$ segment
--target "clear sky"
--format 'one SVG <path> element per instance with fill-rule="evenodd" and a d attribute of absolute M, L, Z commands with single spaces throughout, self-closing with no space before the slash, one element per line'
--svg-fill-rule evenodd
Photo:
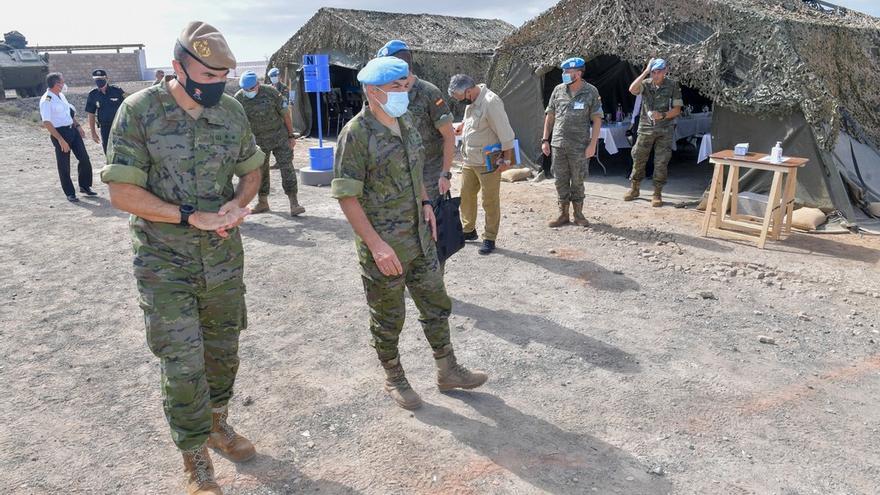
<path fill-rule="evenodd" d="M 322 6 L 358 9 L 440 14 L 473 17 L 499 18 L 518 26 L 555 4 L 557 0 L 446 0 L 438 2 L 412 1 L 407 3 L 370 0 L 351 1 L 279 0 L 96 0 L 85 2 L 66 0 L 47 0 L 31 3 L 18 0 L 9 0 L 2 8 L 0 19 L 0 33 L 15 30 L 21 31 L 32 45 L 42 45 L 138 43 L 146 45 L 147 64 L 152 67 L 169 65 L 173 43 L 183 26 L 190 20 L 203 20 L 215 25 L 224 33 L 239 61 L 265 60 L 285 42 Z M 880 0 L 835 0 L 837 4 L 880 17 Z"/>

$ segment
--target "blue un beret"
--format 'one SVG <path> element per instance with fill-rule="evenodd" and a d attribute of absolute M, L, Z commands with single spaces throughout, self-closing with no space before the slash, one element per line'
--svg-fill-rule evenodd
<path fill-rule="evenodd" d="M 275 76 L 279 75 L 280 71 L 277 67 L 272 67 L 268 72 L 268 74 L 271 78 L 271 76 Z"/>
<path fill-rule="evenodd" d="M 258 77 L 256 73 L 252 70 L 248 70 L 241 75 L 239 80 L 239 84 L 242 89 L 248 89 L 254 87 L 258 82 Z"/>
<path fill-rule="evenodd" d="M 362 84 L 380 86 L 396 80 L 408 77 L 409 73 L 409 67 L 406 62 L 398 58 L 385 56 L 372 59 L 358 72 L 357 77 L 358 81 Z"/>
<path fill-rule="evenodd" d="M 663 70 L 667 68 L 667 62 L 663 59 L 655 59 L 650 68 L 651 71 L 659 70 Z"/>
<path fill-rule="evenodd" d="M 564 70 L 569 69 L 582 68 L 586 65 L 584 59 L 578 57 L 574 57 L 566 60 L 561 64 L 560 68 Z"/>
<path fill-rule="evenodd" d="M 377 53 L 376 57 L 383 57 L 390 56 L 400 51 L 404 50 L 408 51 L 410 50 L 407 44 L 400 40 L 391 40 L 382 47 Z"/>

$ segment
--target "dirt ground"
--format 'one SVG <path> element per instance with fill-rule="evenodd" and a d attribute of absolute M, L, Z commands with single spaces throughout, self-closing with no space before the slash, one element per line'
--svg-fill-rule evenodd
<path fill-rule="evenodd" d="M 585 202 L 591 227 L 546 228 L 555 206 L 552 182 L 504 184 L 502 228 L 496 254 L 481 258 L 472 243 L 448 262 L 446 280 L 455 304 L 450 328 L 461 362 L 490 372 L 490 381 L 478 391 L 443 395 L 433 386 L 434 365 L 411 302 L 402 341 L 402 363 L 427 404 L 414 414 L 395 407 L 382 390 L 382 371 L 369 344 L 368 319 L 350 228 L 327 188 L 301 187 L 306 216 L 293 220 L 286 215 L 278 171 L 272 171 L 274 213 L 252 216 L 243 227 L 250 327 L 241 336 L 241 366 L 232 407 L 232 424 L 255 441 L 260 455 L 239 467 L 215 455 L 215 466 L 226 494 L 322 493 L 327 494 L 876 494 L 880 485 L 880 322 L 880 238 L 796 234 L 761 251 L 749 245 L 698 236 L 699 213 L 688 209 L 651 209 L 647 201 L 628 203 L 591 194 Z M 0 208 L 0 358 L 0 492 L 20 494 L 67 493 L 180 493 L 181 465 L 161 411 L 158 362 L 147 349 L 131 264 L 127 216 L 110 207 L 106 187 L 97 181 L 98 196 L 72 206 L 61 194 L 47 133 L 33 123 L 0 114 L 0 168 L 5 178 Z M 97 174 L 104 161 L 98 144 L 88 144 Z M 297 167 L 304 166 L 308 140 L 298 146 Z"/>

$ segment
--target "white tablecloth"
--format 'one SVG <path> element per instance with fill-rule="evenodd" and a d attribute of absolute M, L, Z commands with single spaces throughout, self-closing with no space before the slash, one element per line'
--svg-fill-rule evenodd
<path fill-rule="evenodd" d="M 606 151 L 611 155 L 618 153 L 620 148 L 627 148 L 631 147 L 626 137 L 626 132 L 629 127 L 629 123 L 622 123 L 620 124 L 614 123 L 609 125 L 603 125 L 600 132 L 600 139 L 603 140 Z"/>
<path fill-rule="evenodd" d="M 713 152 L 712 145 L 712 137 L 710 133 L 703 134 L 701 141 L 698 156 L 698 164 L 708 159 Z"/>
<path fill-rule="evenodd" d="M 688 116 L 681 116 L 676 119 L 676 123 L 674 135 L 674 141 L 681 139 L 699 135 L 708 134 L 711 130 L 712 112 L 708 113 L 699 113 Z"/>

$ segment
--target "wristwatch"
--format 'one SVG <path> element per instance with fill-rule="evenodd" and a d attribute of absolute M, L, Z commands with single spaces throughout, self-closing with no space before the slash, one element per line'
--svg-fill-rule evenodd
<path fill-rule="evenodd" d="M 189 226 L 189 217 L 197 210 L 191 205 L 183 204 L 185 205 L 180 205 L 179 209 L 180 213 L 180 221 L 179 225 L 184 226 Z"/>
<path fill-rule="evenodd" d="M 429 200 L 422 200 L 421 203 L 422 206 L 432 206 L 432 202 Z"/>
<path fill-rule="evenodd" d="M 548 138 L 543 138 L 542 140 L 542 144 L 546 142 L 546 143 L 550 143 L 551 140 Z"/>
<path fill-rule="evenodd" d="M 451 180 L 452 176 L 451 170 L 443 173 L 440 176 L 446 178 L 447 180 Z"/>

